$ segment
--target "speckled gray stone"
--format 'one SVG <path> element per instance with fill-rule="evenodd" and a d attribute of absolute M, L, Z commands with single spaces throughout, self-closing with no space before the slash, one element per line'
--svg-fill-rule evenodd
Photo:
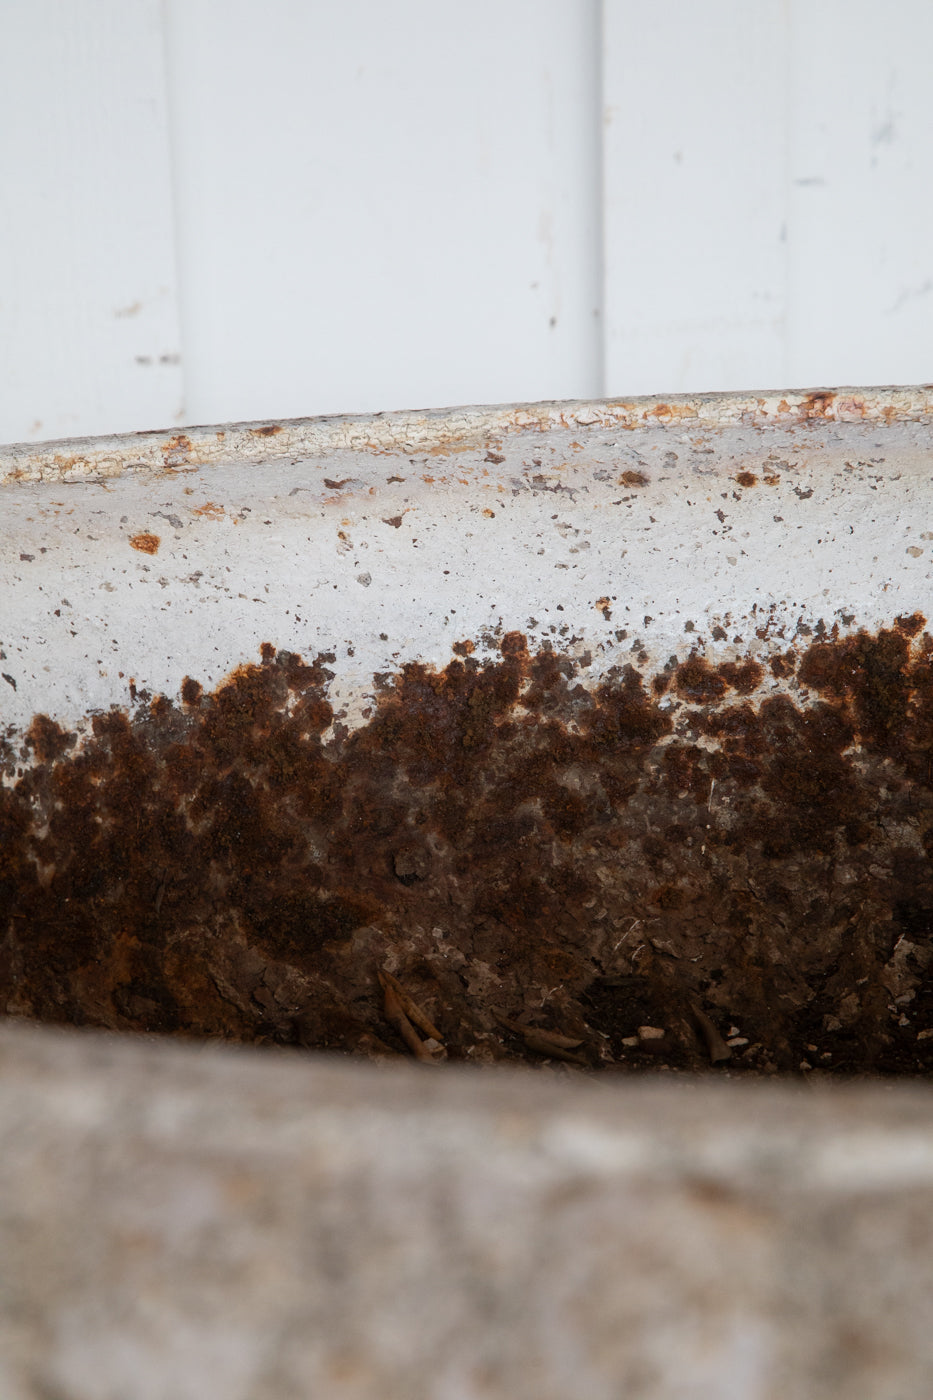
<path fill-rule="evenodd" d="M 560 1078 L 546 1073 L 379 1067 L 312 1057 L 48 1030 L 7 1022 L 0 1029 L 0 1392 L 4 1400 L 568 1400 L 923 1400 L 933 1374 L 933 1095 L 925 1085 L 793 1088 L 765 1084 Z"/>

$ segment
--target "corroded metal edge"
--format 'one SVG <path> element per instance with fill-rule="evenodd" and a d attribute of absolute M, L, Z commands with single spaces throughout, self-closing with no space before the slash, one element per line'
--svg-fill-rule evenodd
<path fill-rule="evenodd" d="M 193 427 L 0 447 L 0 485 L 42 481 L 57 482 L 118 477 L 126 472 L 154 472 L 235 463 L 258 463 L 294 456 L 309 457 L 339 450 L 436 452 L 441 455 L 515 433 L 542 432 L 557 428 L 617 427 L 624 430 L 650 425 L 695 426 L 713 429 L 740 423 L 752 426 L 778 425 L 815 420 L 846 422 L 865 420 L 888 424 L 923 420 L 933 415 L 933 385 L 676 395 L 463 407 Z"/>

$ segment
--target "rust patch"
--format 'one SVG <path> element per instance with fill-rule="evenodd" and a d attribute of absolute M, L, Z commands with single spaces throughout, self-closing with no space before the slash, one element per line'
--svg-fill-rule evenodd
<path fill-rule="evenodd" d="M 627 470 L 621 474 L 618 484 L 632 488 L 638 488 L 643 487 L 649 484 L 649 479 L 646 474 L 638 470 Z"/>
<path fill-rule="evenodd" d="M 834 407 L 836 397 L 835 393 L 827 391 L 821 391 L 808 394 L 798 407 L 797 412 L 799 417 L 803 419 L 826 418 L 836 418 Z"/>
<path fill-rule="evenodd" d="M 159 536 L 148 532 L 144 532 L 129 537 L 129 544 L 136 550 L 147 554 L 154 555 L 158 550 L 161 542 Z"/>
<path fill-rule="evenodd" d="M 210 519 L 219 519 L 225 515 L 224 505 L 210 501 L 206 501 L 203 505 L 197 507 L 193 507 L 193 514 Z"/>
<path fill-rule="evenodd" d="M 738 485 L 746 488 L 750 488 L 757 485 L 758 479 L 756 475 L 749 471 L 743 471 L 738 473 L 735 479 Z"/>
<path fill-rule="evenodd" d="M 757 689 L 761 683 L 764 674 L 762 666 L 756 661 L 752 659 L 747 659 L 742 662 L 730 662 L 722 663 L 717 669 L 718 676 L 729 686 L 736 690 L 739 694 L 748 695 Z"/>
<path fill-rule="evenodd" d="M 83 740 L 40 714 L 20 740 L 0 742 L 0 1003 L 11 1014 L 62 1022 L 285 1043 L 380 1055 L 412 1051 L 385 1007 L 387 978 L 428 1018 L 451 1059 L 559 1058 L 578 1068 L 710 1067 L 720 1072 L 931 1073 L 933 1065 L 933 781 L 933 643 L 919 614 L 882 629 L 771 656 L 767 667 L 749 658 L 714 667 L 698 656 L 672 665 L 650 685 L 629 666 L 584 689 L 578 664 L 506 633 L 497 658 L 481 664 L 467 640 L 441 671 L 413 662 L 380 682 L 373 717 L 349 736 L 334 720 L 327 696 L 333 656 L 308 661 L 270 645 L 208 695 L 191 676 L 181 684 L 181 704 L 137 692 L 133 711 L 94 715 Z M 760 697 L 765 674 L 805 687 Z"/>
<path fill-rule="evenodd" d="M 264 438 L 275 436 L 283 431 L 282 425 L 276 424 L 270 424 L 255 428 L 250 429 L 251 435 Z"/>
<path fill-rule="evenodd" d="M 184 434 L 177 434 L 166 442 L 162 448 L 163 464 L 168 468 L 185 465 L 189 462 L 193 449 L 190 438 Z"/>
<path fill-rule="evenodd" d="M 190 677 L 186 677 L 183 681 L 181 687 L 181 694 L 184 705 L 193 706 L 199 704 L 203 693 L 203 688 L 200 683 Z"/>
<path fill-rule="evenodd" d="M 705 703 L 721 699 L 727 688 L 726 680 L 701 657 L 693 656 L 677 669 L 674 682 L 677 692 L 690 701 Z"/>
<path fill-rule="evenodd" d="M 915 613 L 908 616 L 900 616 L 895 619 L 895 628 L 905 636 L 913 639 L 924 627 L 926 620 L 922 614 Z"/>
<path fill-rule="evenodd" d="M 643 412 L 642 419 L 654 418 L 660 423 L 664 423 L 697 417 L 695 407 L 691 404 L 678 403 L 672 404 L 661 402 L 652 406 L 652 408 Z"/>

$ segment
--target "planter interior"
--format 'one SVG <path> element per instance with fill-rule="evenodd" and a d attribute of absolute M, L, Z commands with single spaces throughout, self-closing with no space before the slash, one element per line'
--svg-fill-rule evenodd
<path fill-rule="evenodd" d="M 932 1067 L 933 638 L 930 392 L 918 389 L 553 405 L 227 427 L 0 452 L 0 736 L 0 1006 L 10 1017 L 310 1047 L 370 1056 L 553 1064 L 570 1072 L 715 1069 L 721 1074 L 926 1075 Z"/>

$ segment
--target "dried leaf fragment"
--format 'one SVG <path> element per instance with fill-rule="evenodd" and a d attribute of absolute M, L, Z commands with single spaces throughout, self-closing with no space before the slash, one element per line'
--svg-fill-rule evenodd
<path fill-rule="evenodd" d="M 378 975 L 384 994 L 384 1012 L 386 1020 L 397 1029 L 404 1042 L 413 1055 L 421 1062 L 435 1065 L 447 1055 L 439 1036 L 430 1037 L 428 1042 L 422 1041 L 405 1012 L 402 997 L 396 989 L 395 979 L 381 971 Z"/>
<path fill-rule="evenodd" d="M 571 1053 L 584 1043 L 582 1039 L 568 1037 L 559 1033 L 522 1025 L 509 1019 L 496 1010 L 492 1012 L 501 1025 L 522 1037 L 528 1049 L 543 1056 L 555 1058 L 586 1067 L 588 1062 L 582 1055 Z"/>
<path fill-rule="evenodd" d="M 731 1058 L 732 1051 L 722 1037 L 712 1021 L 700 1007 L 691 1002 L 690 1009 L 692 1017 L 706 1044 L 710 1059 L 713 1064 L 722 1062 Z"/>
<path fill-rule="evenodd" d="M 427 1037 L 443 1044 L 443 1037 L 441 1033 L 409 995 L 399 981 L 384 968 L 379 974 L 380 984 L 384 987 L 391 986 L 399 1001 L 402 1009 L 410 1021 L 422 1030 Z"/>

